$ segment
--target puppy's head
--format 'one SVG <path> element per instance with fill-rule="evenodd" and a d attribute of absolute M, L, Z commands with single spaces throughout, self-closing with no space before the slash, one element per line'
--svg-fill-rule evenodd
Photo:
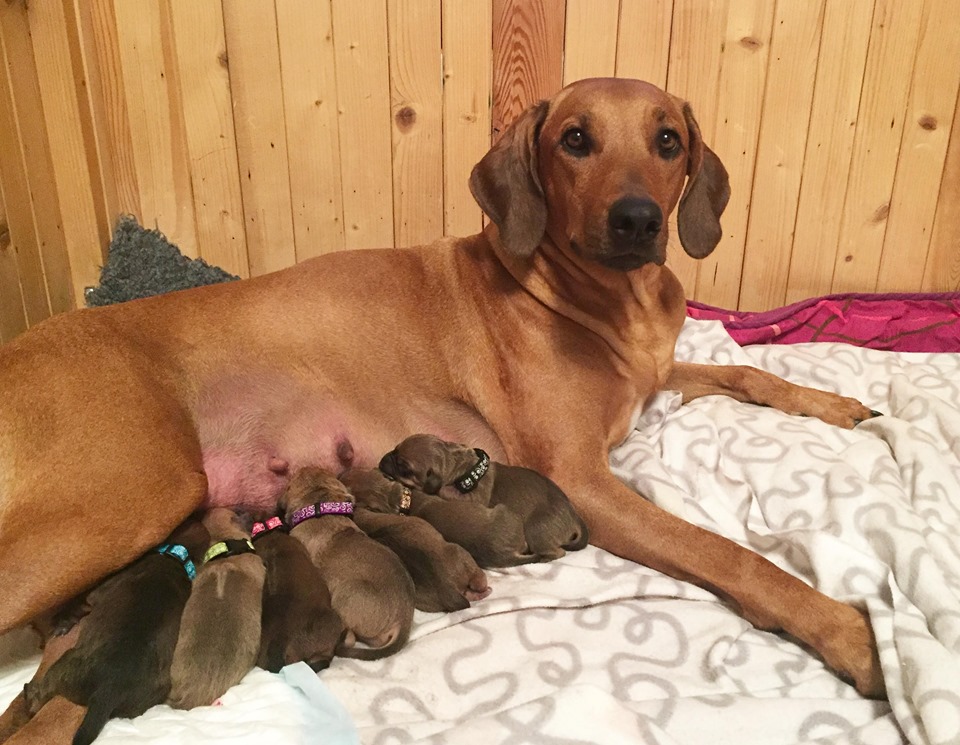
<path fill-rule="evenodd" d="M 375 512 L 394 513 L 398 511 L 402 498 L 403 485 L 389 477 L 379 469 L 352 468 L 340 474 L 339 478 L 354 497 L 357 505 Z"/>
<path fill-rule="evenodd" d="M 347 502 L 354 503 L 354 497 L 332 472 L 320 467 L 303 467 L 294 473 L 287 488 L 278 501 L 279 509 L 288 514 L 308 505 L 323 502 Z"/>
<path fill-rule="evenodd" d="M 663 264 L 666 258 L 667 218 L 679 203 L 678 221 L 680 241 L 687 253 L 701 259 L 712 251 L 721 238 L 719 219 L 729 198 L 728 175 L 716 155 L 705 145 L 690 105 L 650 84 L 634 80 L 603 78 L 579 81 L 563 89 L 553 99 L 533 105 L 518 118 L 474 169 L 469 184 L 476 199 L 498 228 L 505 249 L 521 257 L 531 254 L 546 234 L 558 246 L 583 259 L 617 271 L 630 271 L 648 263 Z"/>
<path fill-rule="evenodd" d="M 466 446 L 448 442 L 429 434 L 416 434 L 405 439 L 392 451 L 386 454 L 380 461 L 380 470 L 403 484 L 430 494 L 437 494 L 442 487 L 452 482 L 476 465 L 477 457 L 474 450 Z"/>

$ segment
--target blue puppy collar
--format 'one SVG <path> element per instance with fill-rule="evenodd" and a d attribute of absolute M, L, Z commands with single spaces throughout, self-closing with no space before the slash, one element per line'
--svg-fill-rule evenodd
<path fill-rule="evenodd" d="M 156 549 L 157 553 L 170 556 L 179 560 L 183 566 L 189 579 L 194 581 L 196 574 L 196 570 L 187 550 L 183 545 L 177 544 L 161 544 Z"/>

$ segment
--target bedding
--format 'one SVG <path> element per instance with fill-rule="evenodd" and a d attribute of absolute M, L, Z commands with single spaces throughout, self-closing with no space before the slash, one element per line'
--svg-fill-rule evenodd
<path fill-rule="evenodd" d="M 466 610 L 448 615 L 417 613 L 411 641 L 400 654 L 374 663 L 336 659 L 329 669 L 299 687 L 257 669 L 214 706 L 183 713 L 159 705 L 137 720 L 109 722 L 100 741 L 152 743 L 268 742 L 285 743 L 335 742 L 315 718 L 318 712 L 340 723 L 340 735 L 367 743 L 659 743 L 674 745 L 733 743 L 951 743 L 960 738 L 960 354 L 890 352 L 829 343 L 740 347 L 718 321 L 687 319 L 678 344 L 677 358 L 694 362 L 756 365 L 790 380 L 855 396 L 886 414 L 849 431 L 722 397 L 703 398 L 681 408 L 677 393 L 658 393 L 626 441 L 611 454 L 611 467 L 619 477 L 659 505 L 754 550 L 834 597 L 866 607 L 877 637 L 891 703 L 866 701 L 789 638 L 755 630 L 710 593 L 591 547 L 552 563 L 488 572 L 494 594 Z M 0 705 L 7 705 L 39 659 L 23 637 L 6 641 L 13 651 L 0 658 Z M 352 735 L 335 703 L 345 708 L 357 731 Z"/>

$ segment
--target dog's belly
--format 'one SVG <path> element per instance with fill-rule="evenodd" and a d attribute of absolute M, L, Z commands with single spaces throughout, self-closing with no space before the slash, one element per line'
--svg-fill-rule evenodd
<path fill-rule="evenodd" d="M 452 402 L 405 401 L 403 406 L 365 397 L 366 406 L 360 407 L 337 396 L 326 386 L 271 373 L 239 376 L 221 380 L 202 391 L 193 408 L 209 488 L 204 507 L 222 506 L 239 507 L 259 514 L 274 513 L 277 500 L 286 487 L 291 474 L 303 466 L 321 466 L 337 474 L 350 467 L 375 467 L 383 455 L 410 433 L 429 432 L 450 440 L 476 443 L 498 458 L 503 452 L 499 441 L 477 413 Z"/>

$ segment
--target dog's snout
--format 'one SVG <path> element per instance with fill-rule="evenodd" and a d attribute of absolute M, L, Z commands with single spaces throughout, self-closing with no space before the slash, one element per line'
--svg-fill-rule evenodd
<path fill-rule="evenodd" d="M 635 244 L 652 240 L 659 234 L 662 227 L 663 217 L 660 207 L 652 200 L 633 197 L 620 198 L 609 210 L 608 221 L 609 227 L 612 237 L 618 242 Z"/>

